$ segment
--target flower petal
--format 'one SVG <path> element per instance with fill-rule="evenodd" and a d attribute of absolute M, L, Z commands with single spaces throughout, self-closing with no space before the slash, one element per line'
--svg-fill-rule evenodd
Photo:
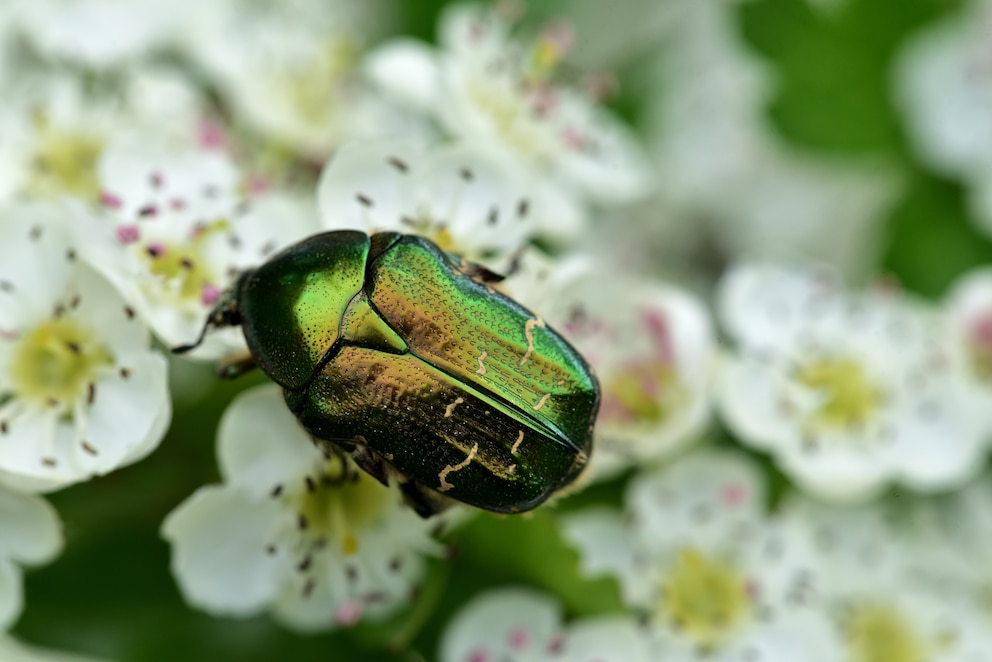
<path fill-rule="evenodd" d="M 269 553 L 266 549 L 278 538 L 278 532 L 284 524 L 284 513 L 278 503 L 269 499 L 258 499 L 232 488 L 213 486 L 200 489 L 168 515 L 162 526 L 161 533 L 172 545 L 172 571 L 187 601 L 209 612 L 219 614 L 247 615 L 259 612 L 269 604 L 279 591 L 282 576 L 287 570 L 283 556 Z"/>

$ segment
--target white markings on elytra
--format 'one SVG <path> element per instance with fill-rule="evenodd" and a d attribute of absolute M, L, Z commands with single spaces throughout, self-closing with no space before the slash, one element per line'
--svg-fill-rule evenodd
<path fill-rule="evenodd" d="M 488 355 L 487 351 L 483 350 L 481 354 L 477 359 L 480 367 L 476 370 L 476 374 L 479 374 L 480 376 L 485 375 L 487 371 L 484 365 L 484 361 Z"/>
<path fill-rule="evenodd" d="M 451 417 L 456 406 L 464 402 L 464 398 L 458 397 L 455 401 L 447 406 L 445 412 L 444 417 L 449 418 Z"/>
<path fill-rule="evenodd" d="M 524 438 L 524 431 L 520 429 L 518 436 L 513 445 L 511 449 L 511 454 L 516 454 L 517 451 Z"/>
<path fill-rule="evenodd" d="M 525 325 L 525 336 L 527 340 L 528 346 L 526 351 L 519 363 L 520 366 L 524 365 L 534 352 L 534 345 L 533 330 L 535 327 L 544 328 L 545 326 L 544 320 L 537 316 L 537 318 L 528 320 Z"/>
<path fill-rule="evenodd" d="M 448 465 L 438 475 L 440 481 L 439 492 L 444 492 L 455 487 L 445 479 L 451 473 L 456 472 L 468 466 L 474 458 L 478 450 L 478 443 L 475 443 L 465 459 L 461 462 L 455 465 Z"/>
<path fill-rule="evenodd" d="M 545 394 L 533 408 L 534 411 L 539 411 L 546 403 L 551 396 L 551 394 Z"/>

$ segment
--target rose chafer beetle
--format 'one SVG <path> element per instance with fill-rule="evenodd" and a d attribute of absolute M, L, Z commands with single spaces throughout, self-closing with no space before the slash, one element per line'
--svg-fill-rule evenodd
<path fill-rule="evenodd" d="M 209 327 L 241 326 L 252 359 L 227 366 L 227 376 L 234 376 L 255 365 L 282 387 L 286 403 L 308 433 L 328 452 L 347 452 L 361 468 L 385 484 L 394 477 L 411 506 L 425 518 L 439 511 L 453 499 L 492 511 L 510 513 L 533 509 L 575 479 L 589 459 L 599 399 L 598 381 L 580 354 L 537 316 L 489 285 L 500 276 L 452 257 L 425 237 L 389 232 L 334 231 L 315 235 L 286 249 L 256 269 L 243 272 L 210 315 L 197 343 L 174 349 L 181 353 L 199 345 Z"/>

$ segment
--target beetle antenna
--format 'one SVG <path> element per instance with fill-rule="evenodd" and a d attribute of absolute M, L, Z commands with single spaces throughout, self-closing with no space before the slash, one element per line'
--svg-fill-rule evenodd
<path fill-rule="evenodd" d="M 171 348 L 171 353 L 176 354 L 184 354 L 194 349 L 202 344 L 209 328 L 213 325 L 214 317 L 213 313 L 205 322 L 196 341 L 192 343 L 181 345 Z"/>
<path fill-rule="evenodd" d="M 220 300 L 208 316 L 196 341 L 192 343 L 171 348 L 172 354 L 184 354 L 194 349 L 202 344 L 209 329 L 240 325 L 242 320 L 238 304 L 238 293 L 244 273 L 231 289 L 225 291 Z"/>

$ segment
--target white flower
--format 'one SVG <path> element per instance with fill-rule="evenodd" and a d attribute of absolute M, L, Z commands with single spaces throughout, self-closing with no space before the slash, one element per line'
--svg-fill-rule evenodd
<path fill-rule="evenodd" d="M 909 531 L 897 541 L 901 548 L 913 550 L 908 562 L 914 581 L 947 603 L 954 602 L 960 611 L 969 612 L 987 631 L 992 625 L 992 568 L 988 563 L 988 546 L 992 531 L 992 479 L 986 474 L 958 491 L 912 503 L 905 518 Z"/>
<path fill-rule="evenodd" d="M 6 662 L 103 662 L 99 659 L 59 650 L 48 649 L 26 644 L 8 635 L 0 634 L 0 658 Z"/>
<path fill-rule="evenodd" d="M 563 262 L 542 261 L 534 251 L 524 255 L 522 272 L 508 279 L 507 288 L 573 344 L 594 369 L 601 387 L 601 404 L 596 426 L 596 443 L 589 470 L 593 478 L 605 478 L 625 468 L 669 456 L 695 439 L 709 420 L 711 391 L 717 355 L 709 319 L 701 303 L 686 291 L 661 282 L 631 275 L 618 275 L 615 266 L 600 257 L 572 258 Z"/>
<path fill-rule="evenodd" d="M 4 207 L 0 212 L 0 447 L 0 476 L 27 489 L 52 489 L 102 474 L 142 458 L 158 445 L 171 418 L 165 358 L 149 349 L 150 335 L 132 308 L 82 258 L 86 240 L 74 240 L 69 234 L 76 215 L 64 207 L 40 204 Z"/>
<path fill-rule="evenodd" d="M 371 34 L 369 18 L 359 15 L 370 10 L 355 3 L 323 0 L 297 0 L 290 2 L 246 3 L 236 0 L 211 1 L 202 11 L 192 12 L 185 46 L 213 78 L 235 118 L 272 140 L 276 148 L 285 147 L 317 162 L 327 157 L 343 140 L 358 135 L 390 135 L 409 126 L 404 115 L 372 94 L 356 71 L 363 38 Z"/>
<path fill-rule="evenodd" d="M 519 42 L 510 36 L 511 25 L 496 13 L 476 5 L 454 5 L 442 15 L 439 30 L 441 48 L 436 52 L 409 40 L 391 41 L 369 56 L 366 68 L 377 84 L 394 95 L 435 115 L 454 136 L 495 149 L 547 181 L 549 186 L 561 186 L 571 196 L 603 202 L 623 202 L 637 198 L 647 190 L 650 172 L 644 155 L 632 134 L 608 113 L 578 91 L 557 84 L 553 76 L 568 47 L 569 31 L 560 24 L 551 26 L 530 43 Z"/>
<path fill-rule="evenodd" d="M 217 444 L 223 484 L 201 488 L 168 516 L 161 530 L 173 547 L 172 570 L 188 602 L 216 614 L 247 615 L 270 608 L 279 619 L 298 629 L 311 630 L 350 625 L 362 618 L 379 618 L 410 602 L 424 569 L 424 556 L 440 551 L 428 532 L 436 524 L 420 519 L 402 501 L 396 487 L 386 488 L 339 457 L 326 457 L 314 445 L 285 406 L 276 386 L 262 386 L 238 397 L 223 417 Z"/>
<path fill-rule="evenodd" d="M 112 84 L 95 90 L 87 89 L 82 78 L 59 73 L 12 70 L 1 75 L 4 96 L 11 100 L 0 113 L 0 171 L 3 175 L 0 197 L 8 197 L 16 193 L 42 198 L 70 196 L 88 202 L 99 200 L 98 162 L 111 140 L 129 139 L 142 142 L 151 134 L 158 140 L 180 145 L 194 145 L 204 111 L 202 99 L 189 82 L 173 70 L 160 67 L 131 68 Z"/>
<path fill-rule="evenodd" d="M 315 227 L 315 214 L 307 205 L 286 197 L 269 195 L 254 199 L 246 198 L 233 165 L 221 153 L 122 143 L 111 148 L 100 161 L 99 168 L 103 212 L 91 231 L 103 241 L 93 241 L 87 248 L 92 261 L 117 286 L 163 342 L 171 346 L 193 342 L 223 290 L 231 284 L 241 270 L 258 265 L 284 246 L 311 233 Z M 211 333 L 194 355 L 210 359 L 245 348 L 243 338 L 236 328 Z"/>
<path fill-rule="evenodd" d="M 985 0 L 971 0 L 962 12 L 925 31 L 908 42 L 895 67 L 896 86 L 910 132 L 922 157 L 931 165 L 944 172 L 962 177 L 968 185 L 969 201 L 978 221 L 986 233 L 992 233 L 992 187 L 989 183 L 992 176 L 992 63 L 988 51 L 988 34 L 992 26 L 992 4 Z"/>
<path fill-rule="evenodd" d="M 718 662 L 752 658 L 768 660 L 832 660 L 829 635 L 822 621 L 804 608 L 811 558 L 806 544 L 764 516 L 764 484 L 755 469 L 738 456 L 705 452 L 691 455 L 662 471 L 639 474 L 628 488 L 624 516 L 605 510 L 575 514 L 564 519 L 564 534 L 579 548 L 584 569 L 591 574 L 612 574 L 618 578 L 626 603 L 645 612 L 660 660 L 696 660 L 701 653 Z"/>
<path fill-rule="evenodd" d="M 16 26 L 39 52 L 46 57 L 93 68 L 107 68 L 120 65 L 163 45 L 174 37 L 182 11 L 175 1 L 153 0 L 13 0 L 15 7 L 11 13 Z"/>
<path fill-rule="evenodd" d="M 992 399 L 992 269 L 982 268 L 966 274 L 957 281 L 946 299 L 945 305 L 951 355 L 967 378 L 988 398 Z"/>
<path fill-rule="evenodd" d="M 35 565 L 47 562 L 56 556 L 62 549 L 62 532 L 57 513 L 43 498 L 11 491 L 0 485 L 0 642 L 3 638 L 2 632 L 12 624 L 20 613 L 23 605 L 21 574 L 20 565 Z M 0 659 L 8 660 L 5 656 L 0 655 Z"/>
<path fill-rule="evenodd" d="M 807 605 L 829 622 L 840 650 L 836 658 L 868 662 L 893 662 L 940 659 L 955 662 L 983 660 L 992 648 L 992 631 L 981 618 L 977 603 L 969 603 L 962 592 L 942 591 L 940 587 L 927 587 L 919 570 L 938 575 L 947 559 L 929 554 L 877 507 L 854 509 L 829 508 L 803 501 L 788 504 L 784 513 L 785 525 L 809 542 L 816 555 Z"/>
<path fill-rule="evenodd" d="M 658 234 L 659 218 L 674 217 L 682 233 L 696 234 L 695 241 L 711 240 L 730 255 L 792 257 L 797 255 L 829 262 L 846 272 L 863 272 L 876 262 L 878 225 L 897 188 L 893 174 L 880 164 L 839 158 L 829 159 L 804 153 L 783 142 L 768 126 L 766 111 L 775 84 L 766 64 L 751 53 L 741 39 L 733 2 L 682 2 L 672 22 L 670 37 L 656 55 L 655 81 L 658 89 L 646 111 L 647 139 L 658 168 L 658 195 L 646 202 L 641 212 L 643 232 L 655 233 L 657 244 L 662 247 L 671 242 L 673 220 Z M 668 213 L 659 213 L 659 203 L 668 206 Z"/>
<path fill-rule="evenodd" d="M 721 315 L 738 344 L 722 370 L 719 396 L 724 420 L 742 441 L 772 453 L 782 468 L 803 487 L 823 497 L 838 500 L 862 500 L 879 492 L 888 482 L 897 481 L 919 490 L 935 490 L 959 484 L 979 469 L 984 455 L 988 418 L 975 391 L 951 361 L 939 313 L 895 291 L 882 289 L 846 294 L 824 274 L 810 270 L 754 264 L 740 266 L 726 276 L 721 289 Z"/>
<path fill-rule="evenodd" d="M 482 594 L 459 611 L 448 625 L 440 645 L 440 662 L 543 662 L 551 659 L 562 662 L 646 662 L 650 659 L 645 637 L 630 619 L 619 617 L 591 618 L 563 627 L 561 609 L 553 599 L 531 590 L 520 588 L 505 588 Z"/>
<path fill-rule="evenodd" d="M 557 210 L 545 200 L 536 196 L 535 188 L 501 162 L 465 144 L 443 147 L 431 153 L 408 142 L 390 141 L 359 141 L 343 146 L 324 168 L 318 188 L 318 196 L 323 225 L 329 229 L 356 229 L 370 232 L 391 230 L 418 234 L 428 237 L 446 251 L 472 261 L 496 263 L 518 252 L 541 226 L 542 219 L 554 218 Z"/>

